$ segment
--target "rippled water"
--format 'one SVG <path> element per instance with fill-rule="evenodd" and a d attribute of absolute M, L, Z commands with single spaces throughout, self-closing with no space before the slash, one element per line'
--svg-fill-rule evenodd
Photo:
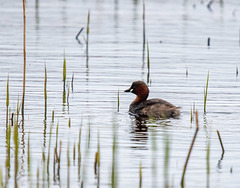
<path fill-rule="evenodd" d="M 75 187 L 83 183 L 84 187 L 97 187 L 97 179 L 94 173 L 94 161 L 97 148 L 98 132 L 100 143 L 100 187 L 111 187 L 111 180 L 113 157 L 112 157 L 114 129 L 116 140 L 116 174 L 118 187 L 139 187 L 139 167 L 142 163 L 142 187 L 163 187 L 167 178 L 169 185 L 180 187 L 183 168 L 195 129 L 195 122 L 190 122 L 191 109 L 194 104 L 199 113 L 199 121 L 200 129 L 190 158 L 185 177 L 185 187 L 207 187 L 207 146 L 210 141 L 210 187 L 237 187 L 240 183 L 239 179 L 240 169 L 239 161 L 240 127 L 240 85 L 237 72 L 240 56 L 239 40 L 240 2 L 236 0 L 224 1 L 216 1 L 212 4 L 211 9 L 207 8 L 208 1 L 194 1 L 154 0 L 146 2 L 146 39 L 149 43 L 150 53 L 150 98 L 161 98 L 181 107 L 181 118 L 146 122 L 146 129 L 140 130 L 136 128 L 135 120 L 128 115 L 128 107 L 135 96 L 122 92 L 129 87 L 132 81 L 139 80 L 147 81 L 146 51 L 144 64 L 142 60 L 143 36 L 142 1 L 103 1 L 70 0 L 40 1 L 36 0 L 26 2 L 27 30 L 27 63 L 25 117 L 24 126 L 19 128 L 19 169 L 17 177 L 19 187 L 37 186 L 37 168 L 39 168 L 40 185 L 54 187 L 67 187 L 67 146 L 70 150 L 70 186 Z M 1 1 L 0 14 L 0 121 L 2 125 L 0 133 L 0 162 L 4 183 L 6 174 L 5 163 L 7 156 L 5 138 L 6 85 L 8 74 L 10 79 L 10 107 L 12 112 L 16 112 L 17 99 L 22 96 L 23 41 L 22 1 Z M 60 178 L 54 181 L 53 162 L 53 155 L 56 139 L 56 127 L 59 122 L 58 141 L 62 143 Z M 56 112 L 51 139 L 49 182 L 44 171 L 42 152 L 48 155 L 48 150 L 52 111 Z M 67 63 L 67 79 L 70 90 L 68 103 L 63 101 L 62 71 L 64 55 Z M 46 64 L 47 71 L 48 108 L 46 126 L 44 126 L 44 68 Z M 77 151 L 75 164 L 73 158 L 74 143 L 77 149 L 80 128 L 82 129 L 81 146 L 82 159 L 80 169 L 77 163 Z M 90 9 L 89 61 L 86 62 L 85 40 L 86 36 L 87 14 Z M 14 144 L 12 139 L 11 144 L 11 166 L 8 187 L 12 187 L 14 183 Z M 168 178 L 164 175 L 165 148 L 168 138 L 170 143 Z M 210 76 L 207 105 L 207 113 L 203 114 L 203 100 L 208 71 Z M 31 172 L 31 181 L 28 177 L 27 144 L 30 134 Z M 223 158 L 216 130 L 220 131 L 225 149 Z M 75 36 L 82 27 L 85 27 L 79 38 L 81 44 L 76 41 Z M 120 108 L 117 112 L 117 101 L 118 89 L 120 96 Z M 207 47 L 207 40 L 210 36 L 211 44 Z M 71 128 L 67 125 L 71 118 Z M 71 83 L 74 74 L 73 89 Z"/>

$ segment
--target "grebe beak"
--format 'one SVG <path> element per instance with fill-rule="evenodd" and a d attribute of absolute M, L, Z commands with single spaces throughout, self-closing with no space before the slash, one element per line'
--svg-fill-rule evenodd
<path fill-rule="evenodd" d="M 124 91 L 125 92 L 132 92 L 133 90 L 134 89 L 130 88 Z"/>

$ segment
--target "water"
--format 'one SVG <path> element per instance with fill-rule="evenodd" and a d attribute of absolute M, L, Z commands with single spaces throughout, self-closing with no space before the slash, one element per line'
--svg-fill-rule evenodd
<path fill-rule="evenodd" d="M 68 144 L 70 149 L 70 185 L 75 188 L 83 181 L 85 187 L 97 187 L 97 179 L 94 173 L 94 160 L 97 149 L 98 132 L 100 136 L 100 154 L 101 160 L 100 187 L 111 187 L 112 155 L 114 128 L 115 127 L 117 148 L 116 153 L 116 173 L 118 187 L 139 187 L 139 166 L 142 162 L 143 187 L 164 187 L 164 162 L 166 138 L 170 140 L 170 152 L 168 174 L 168 183 L 176 187 L 180 187 L 183 168 L 195 129 L 195 122 L 190 122 L 191 107 L 195 104 L 198 111 L 200 129 L 189 162 L 185 178 L 185 187 L 207 187 L 206 152 L 208 142 L 210 142 L 210 187 L 236 187 L 240 184 L 238 176 L 240 172 L 239 157 L 240 153 L 239 146 L 239 118 L 240 104 L 239 79 L 236 75 L 236 69 L 239 65 L 239 8 L 240 4 L 237 0 L 225 1 L 214 1 L 211 11 L 206 7 L 208 2 L 172 1 L 146 1 L 146 39 L 149 43 L 150 53 L 150 98 L 159 97 L 181 107 L 181 118 L 146 122 L 146 128 L 139 132 L 136 128 L 135 120 L 128 115 L 128 107 L 135 96 L 122 92 L 129 87 L 132 81 L 139 80 L 147 81 L 146 52 L 144 68 L 142 60 L 143 33 L 142 26 L 142 1 L 136 1 L 49 1 L 36 1 L 26 2 L 27 30 L 27 63 L 25 117 L 24 128 L 19 128 L 19 164 L 18 181 L 19 187 L 37 186 L 37 167 L 40 172 L 40 185 L 48 186 L 47 173 L 43 182 L 43 170 L 42 151 L 47 156 L 48 150 L 52 111 L 56 112 L 51 141 L 49 186 L 54 187 L 67 187 L 67 150 Z M 2 125 L 0 133 L 0 163 L 5 183 L 5 161 L 7 157 L 5 138 L 6 84 L 8 74 L 10 78 L 10 109 L 15 113 L 18 95 L 21 101 L 22 89 L 23 56 L 22 52 L 23 38 L 22 1 L 1 1 L 0 34 L 0 121 Z M 56 139 L 56 127 L 59 122 L 58 141 L 62 141 L 60 180 L 53 181 L 53 155 Z M 64 54 L 67 62 L 67 81 L 70 89 L 69 104 L 63 102 L 62 70 Z M 82 130 L 81 146 L 82 160 L 79 177 L 77 161 L 77 149 L 75 165 L 73 159 L 73 146 L 78 144 L 80 126 Z M 48 108 L 46 126 L 44 128 L 44 68 L 45 64 L 47 68 Z M 86 36 L 87 14 L 90 9 L 89 61 L 86 63 L 85 40 Z M 203 113 L 203 94 L 208 72 L 210 76 L 207 104 L 207 115 Z M 11 140 L 11 166 L 8 187 L 14 186 L 14 146 Z M 27 160 L 27 141 L 30 134 L 31 170 L 31 180 L 28 179 Z M 224 158 L 220 157 L 222 153 L 216 130 L 220 131 L 225 149 Z M 81 45 L 76 41 L 75 36 L 82 27 L 85 27 L 79 38 Z M 120 95 L 120 109 L 117 113 L 117 95 L 119 89 Z M 74 73 L 73 91 L 70 84 Z M 207 46 L 208 36 L 211 40 L 211 46 Z M 67 126 L 70 117 L 72 127 Z"/>

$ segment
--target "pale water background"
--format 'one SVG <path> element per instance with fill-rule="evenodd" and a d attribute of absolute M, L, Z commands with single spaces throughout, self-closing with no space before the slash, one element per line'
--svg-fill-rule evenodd
<path fill-rule="evenodd" d="M 185 187 L 207 187 L 206 153 L 207 145 L 210 140 L 210 187 L 238 187 L 240 183 L 240 80 L 235 71 L 240 64 L 239 32 L 240 22 L 240 0 L 215 1 L 210 9 L 206 8 L 208 1 L 166 0 L 146 0 L 146 39 L 149 43 L 150 53 L 150 98 L 159 97 L 181 107 L 181 118 L 146 122 L 148 129 L 144 131 L 137 131 L 134 119 L 128 116 L 128 106 L 134 98 L 133 94 L 123 92 L 135 80 L 147 81 L 146 52 L 144 69 L 142 59 L 143 38 L 142 1 L 118 0 L 113 1 L 101 0 L 52 0 L 26 1 L 27 37 L 27 62 L 25 119 L 24 128 L 19 128 L 19 166 L 18 181 L 19 187 L 36 187 L 37 171 L 38 166 L 40 171 L 40 185 L 48 186 L 47 178 L 42 182 L 43 165 L 42 154 L 44 150 L 47 156 L 52 111 L 55 111 L 51 149 L 49 187 L 67 187 L 67 150 L 68 144 L 70 149 L 70 187 L 78 187 L 84 180 L 84 187 L 97 187 L 97 179 L 94 173 L 94 160 L 97 149 L 97 140 L 99 132 L 101 160 L 100 187 L 111 187 L 113 131 L 115 126 L 117 138 L 117 149 L 116 162 L 118 187 L 139 187 L 139 164 L 142 163 L 143 187 L 164 187 L 164 162 L 166 138 L 170 140 L 170 153 L 168 173 L 169 184 L 175 187 L 180 187 L 182 171 L 195 129 L 195 122 L 190 122 L 191 109 L 194 103 L 199 113 L 200 128 L 188 166 L 185 178 Z M 0 93 L 0 165 L 5 176 L 6 145 L 5 140 L 5 114 L 7 75 L 10 79 L 10 107 L 12 112 L 16 111 L 17 98 L 22 96 L 23 48 L 23 32 L 22 1 L 11 0 L 1 1 L 0 14 Z M 55 145 L 57 123 L 59 123 L 59 138 L 62 142 L 60 181 L 53 181 L 53 149 Z M 70 86 L 69 105 L 63 102 L 62 70 L 64 54 L 67 62 L 67 79 Z M 81 147 L 82 163 L 79 177 L 77 161 L 73 161 L 73 144 L 77 145 L 80 126 L 82 129 Z M 44 126 L 44 69 L 45 63 L 47 68 L 48 82 L 47 81 L 48 101 L 47 127 Z M 87 14 L 90 9 L 89 60 L 86 64 L 85 40 L 86 36 Z M 208 71 L 210 75 L 206 116 L 203 112 L 203 95 Z M 10 177 L 8 187 L 14 187 L 14 146 L 12 140 Z M 28 179 L 27 162 L 27 141 L 30 134 L 31 168 L 31 184 Z M 225 149 L 224 157 L 220 161 L 222 153 L 216 130 L 220 131 Z M 82 44 L 77 43 L 75 37 L 81 27 L 85 27 L 79 38 Z M 118 89 L 120 94 L 120 109 L 117 113 L 117 97 Z M 90 142 L 88 155 L 86 151 L 90 128 Z M 207 38 L 211 37 L 211 46 L 207 46 Z M 74 73 L 73 91 L 70 83 Z M 67 126 L 71 117 L 71 129 Z"/>

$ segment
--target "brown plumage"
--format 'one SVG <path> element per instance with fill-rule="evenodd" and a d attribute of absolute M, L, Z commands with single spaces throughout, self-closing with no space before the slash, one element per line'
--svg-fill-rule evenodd
<path fill-rule="evenodd" d="M 140 81 L 137 81 L 133 82 L 130 88 L 124 91 L 127 92 L 131 92 L 135 94 L 136 94 L 136 96 L 135 100 L 131 103 L 129 108 L 129 112 L 132 113 L 137 116 L 157 118 L 165 119 L 166 118 L 177 118 L 180 114 L 180 112 L 179 107 L 177 107 L 170 103 L 164 100 L 156 98 L 147 100 L 149 94 L 149 90 L 147 86 L 144 82 Z"/>

